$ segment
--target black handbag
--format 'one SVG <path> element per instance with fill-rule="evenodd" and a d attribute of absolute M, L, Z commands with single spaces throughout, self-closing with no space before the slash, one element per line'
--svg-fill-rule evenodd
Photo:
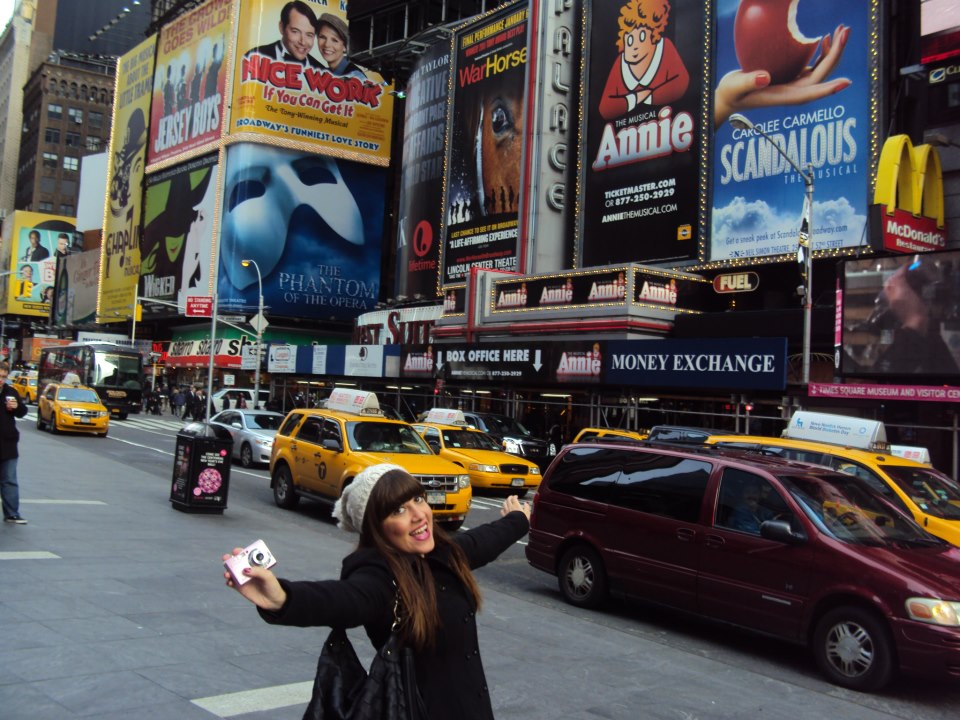
<path fill-rule="evenodd" d="M 359 660 L 343 628 L 334 628 L 325 641 L 318 663 L 311 699 L 302 720 L 427 720 L 426 711 L 415 681 L 414 655 L 411 649 L 403 647 L 399 636 L 399 595 L 394 606 L 394 621 L 389 639 L 379 650 L 367 672 Z"/>

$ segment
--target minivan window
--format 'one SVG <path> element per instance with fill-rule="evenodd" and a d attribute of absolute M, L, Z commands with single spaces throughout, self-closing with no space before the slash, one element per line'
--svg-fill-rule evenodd
<path fill-rule="evenodd" d="M 715 525 L 727 528 L 759 535 L 762 522 L 773 519 L 792 520 L 793 516 L 783 498 L 770 482 L 760 475 L 736 468 L 724 468 L 720 483 L 719 498 L 715 514 Z"/>
<path fill-rule="evenodd" d="M 708 462 L 675 456 L 646 453 L 631 456 L 624 467 L 615 489 L 613 501 L 618 506 L 692 523 L 698 520 L 712 465 Z"/>
<path fill-rule="evenodd" d="M 624 459 L 624 452 L 602 448 L 574 448 L 565 455 L 551 467 L 549 486 L 552 491 L 569 495 L 583 499 L 600 502 L 608 502 L 611 490 L 619 475 Z"/>
<path fill-rule="evenodd" d="M 944 542 L 925 532 L 912 520 L 889 505 L 864 482 L 852 476 L 832 475 L 792 475 L 779 477 L 783 485 L 821 532 L 845 543 L 878 546 L 908 543 L 916 545 L 940 545 Z"/>

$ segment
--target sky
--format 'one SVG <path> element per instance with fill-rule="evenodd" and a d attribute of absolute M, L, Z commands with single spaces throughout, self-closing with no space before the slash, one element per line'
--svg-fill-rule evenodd
<path fill-rule="evenodd" d="M 0 29 L 5 28 L 12 15 L 15 2 L 15 0 L 0 0 Z"/>

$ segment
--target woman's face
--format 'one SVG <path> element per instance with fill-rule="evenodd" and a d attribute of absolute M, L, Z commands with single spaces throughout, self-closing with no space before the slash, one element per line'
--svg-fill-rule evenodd
<path fill-rule="evenodd" d="M 387 540 L 401 552 L 411 554 L 426 554 L 432 551 L 435 546 L 432 511 L 422 495 L 409 500 L 388 516 L 383 522 L 383 531 Z"/>
<path fill-rule="evenodd" d="M 346 52 L 345 44 L 337 32 L 329 24 L 321 24 L 317 38 L 320 53 L 331 69 L 335 69 L 340 63 Z"/>

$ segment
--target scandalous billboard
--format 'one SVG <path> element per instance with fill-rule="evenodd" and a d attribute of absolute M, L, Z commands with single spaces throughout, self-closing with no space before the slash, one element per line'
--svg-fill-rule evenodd
<path fill-rule="evenodd" d="M 400 188 L 395 295 L 412 295 L 419 293 L 431 298 L 436 295 L 439 280 L 438 269 L 443 192 L 443 171 L 447 109 L 450 45 L 444 42 L 435 44 L 419 57 L 407 84 Z"/>
<path fill-rule="evenodd" d="M 152 36 L 118 59 L 115 96 L 107 178 L 107 193 L 105 205 L 97 313 L 97 321 L 102 323 L 123 321 L 134 316 L 134 304 L 140 266 L 140 226 L 142 203 L 142 189 L 148 138 L 147 119 L 149 115 L 153 76 L 156 36 Z"/>
<path fill-rule="evenodd" d="M 258 270 L 262 281 L 266 315 L 348 321 L 373 308 L 379 298 L 386 173 L 384 168 L 260 144 L 240 143 L 228 147 L 223 186 L 224 198 L 220 227 L 219 303 L 221 311 L 256 314 L 258 303 Z M 240 260 L 253 260 L 249 267 L 243 267 Z"/>
<path fill-rule="evenodd" d="M 523 140 L 524 84 L 527 62 L 528 11 L 526 2 L 512 4 L 460 29 L 455 35 L 450 133 L 448 141 L 447 180 L 443 209 L 444 213 L 441 284 L 464 283 L 472 266 L 509 271 L 521 271 L 518 247 L 518 211 Z"/>
<path fill-rule="evenodd" d="M 393 95 L 378 73 L 359 66 L 349 59 L 350 41 L 344 2 L 334 3 L 325 0 L 240 0 L 240 11 L 236 39 L 230 132 L 249 134 L 251 138 L 313 146 L 315 151 L 353 160 L 386 166 L 389 162 Z"/>
<path fill-rule="evenodd" d="M 148 176 L 146 184 L 143 232 L 141 246 L 140 298 L 175 303 L 183 313 L 187 296 L 210 296 L 210 269 L 212 262 L 213 222 L 217 189 L 218 155 L 212 154 Z"/>
<path fill-rule="evenodd" d="M 721 261 L 796 253 L 804 203 L 805 181 L 792 164 L 811 174 L 815 189 L 811 231 L 814 251 L 857 246 L 864 242 L 870 180 L 871 143 L 871 69 L 879 62 L 872 54 L 871 0 L 808 0 L 726 1 L 717 5 L 717 52 L 714 97 L 715 126 L 712 225 L 708 260 Z M 735 112 L 747 117 L 757 130 L 734 126 L 730 118 Z M 766 134 L 791 160 L 787 160 L 760 132 Z"/>
<path fill-rule="evenodd" d="M 59 260 L 57 267 L 57 275 L 52 316 L 52 323 L 58 326 L 79 325 L 95 322 L 100 253 L 99 249 L 82 252 L 76 252 Z"/>
<path fill-rule="evenodd" d="M 581 170 L 582 225 L 578 264 L 584 267 L 631 261 L 649 262 L 696 258 L 703 212 L 700 201 L 704 178 L 703 142 L 707 131 L 707 106 L 703 91 L 710 50 L 710 36 L 705 33 L 710 3 L 703 0 L 626 0 L 610 3 L 590 3 L 586 9 L 589 47 L 585 76 L 582 141 L 580 146 Z"/>
<path fill-rule="evenodd" d="M 842 339 L 843 351 L 840 366 L 843 375 L 931 376 L 935 377 L 960 376 L 960 252 L 948 251 L 844 262 L 844 283 L 842 317 Z"/>
<path fill-rule="evenodd" d="M 149 165 L 210 145 L 220 138 L 223 121 L 226 73 L 223 60 L 228 43 L 234 0 L 209 0 L 201 6 L 164 25 L 159 35 L 156 64 L 153 82 L 149 148 L 147 161 Z"/>
<path fill-rule="evenodd" d="M 57 259 L 69 255 L 74 247 L 75 224 L 71 218 L 21 211 L 16 211 L 13 216 L 13 225 L 10 240 L 9 276 L 7 282 L 6 313 L 45 317 L 49 315 L 54 293 Z"/>

